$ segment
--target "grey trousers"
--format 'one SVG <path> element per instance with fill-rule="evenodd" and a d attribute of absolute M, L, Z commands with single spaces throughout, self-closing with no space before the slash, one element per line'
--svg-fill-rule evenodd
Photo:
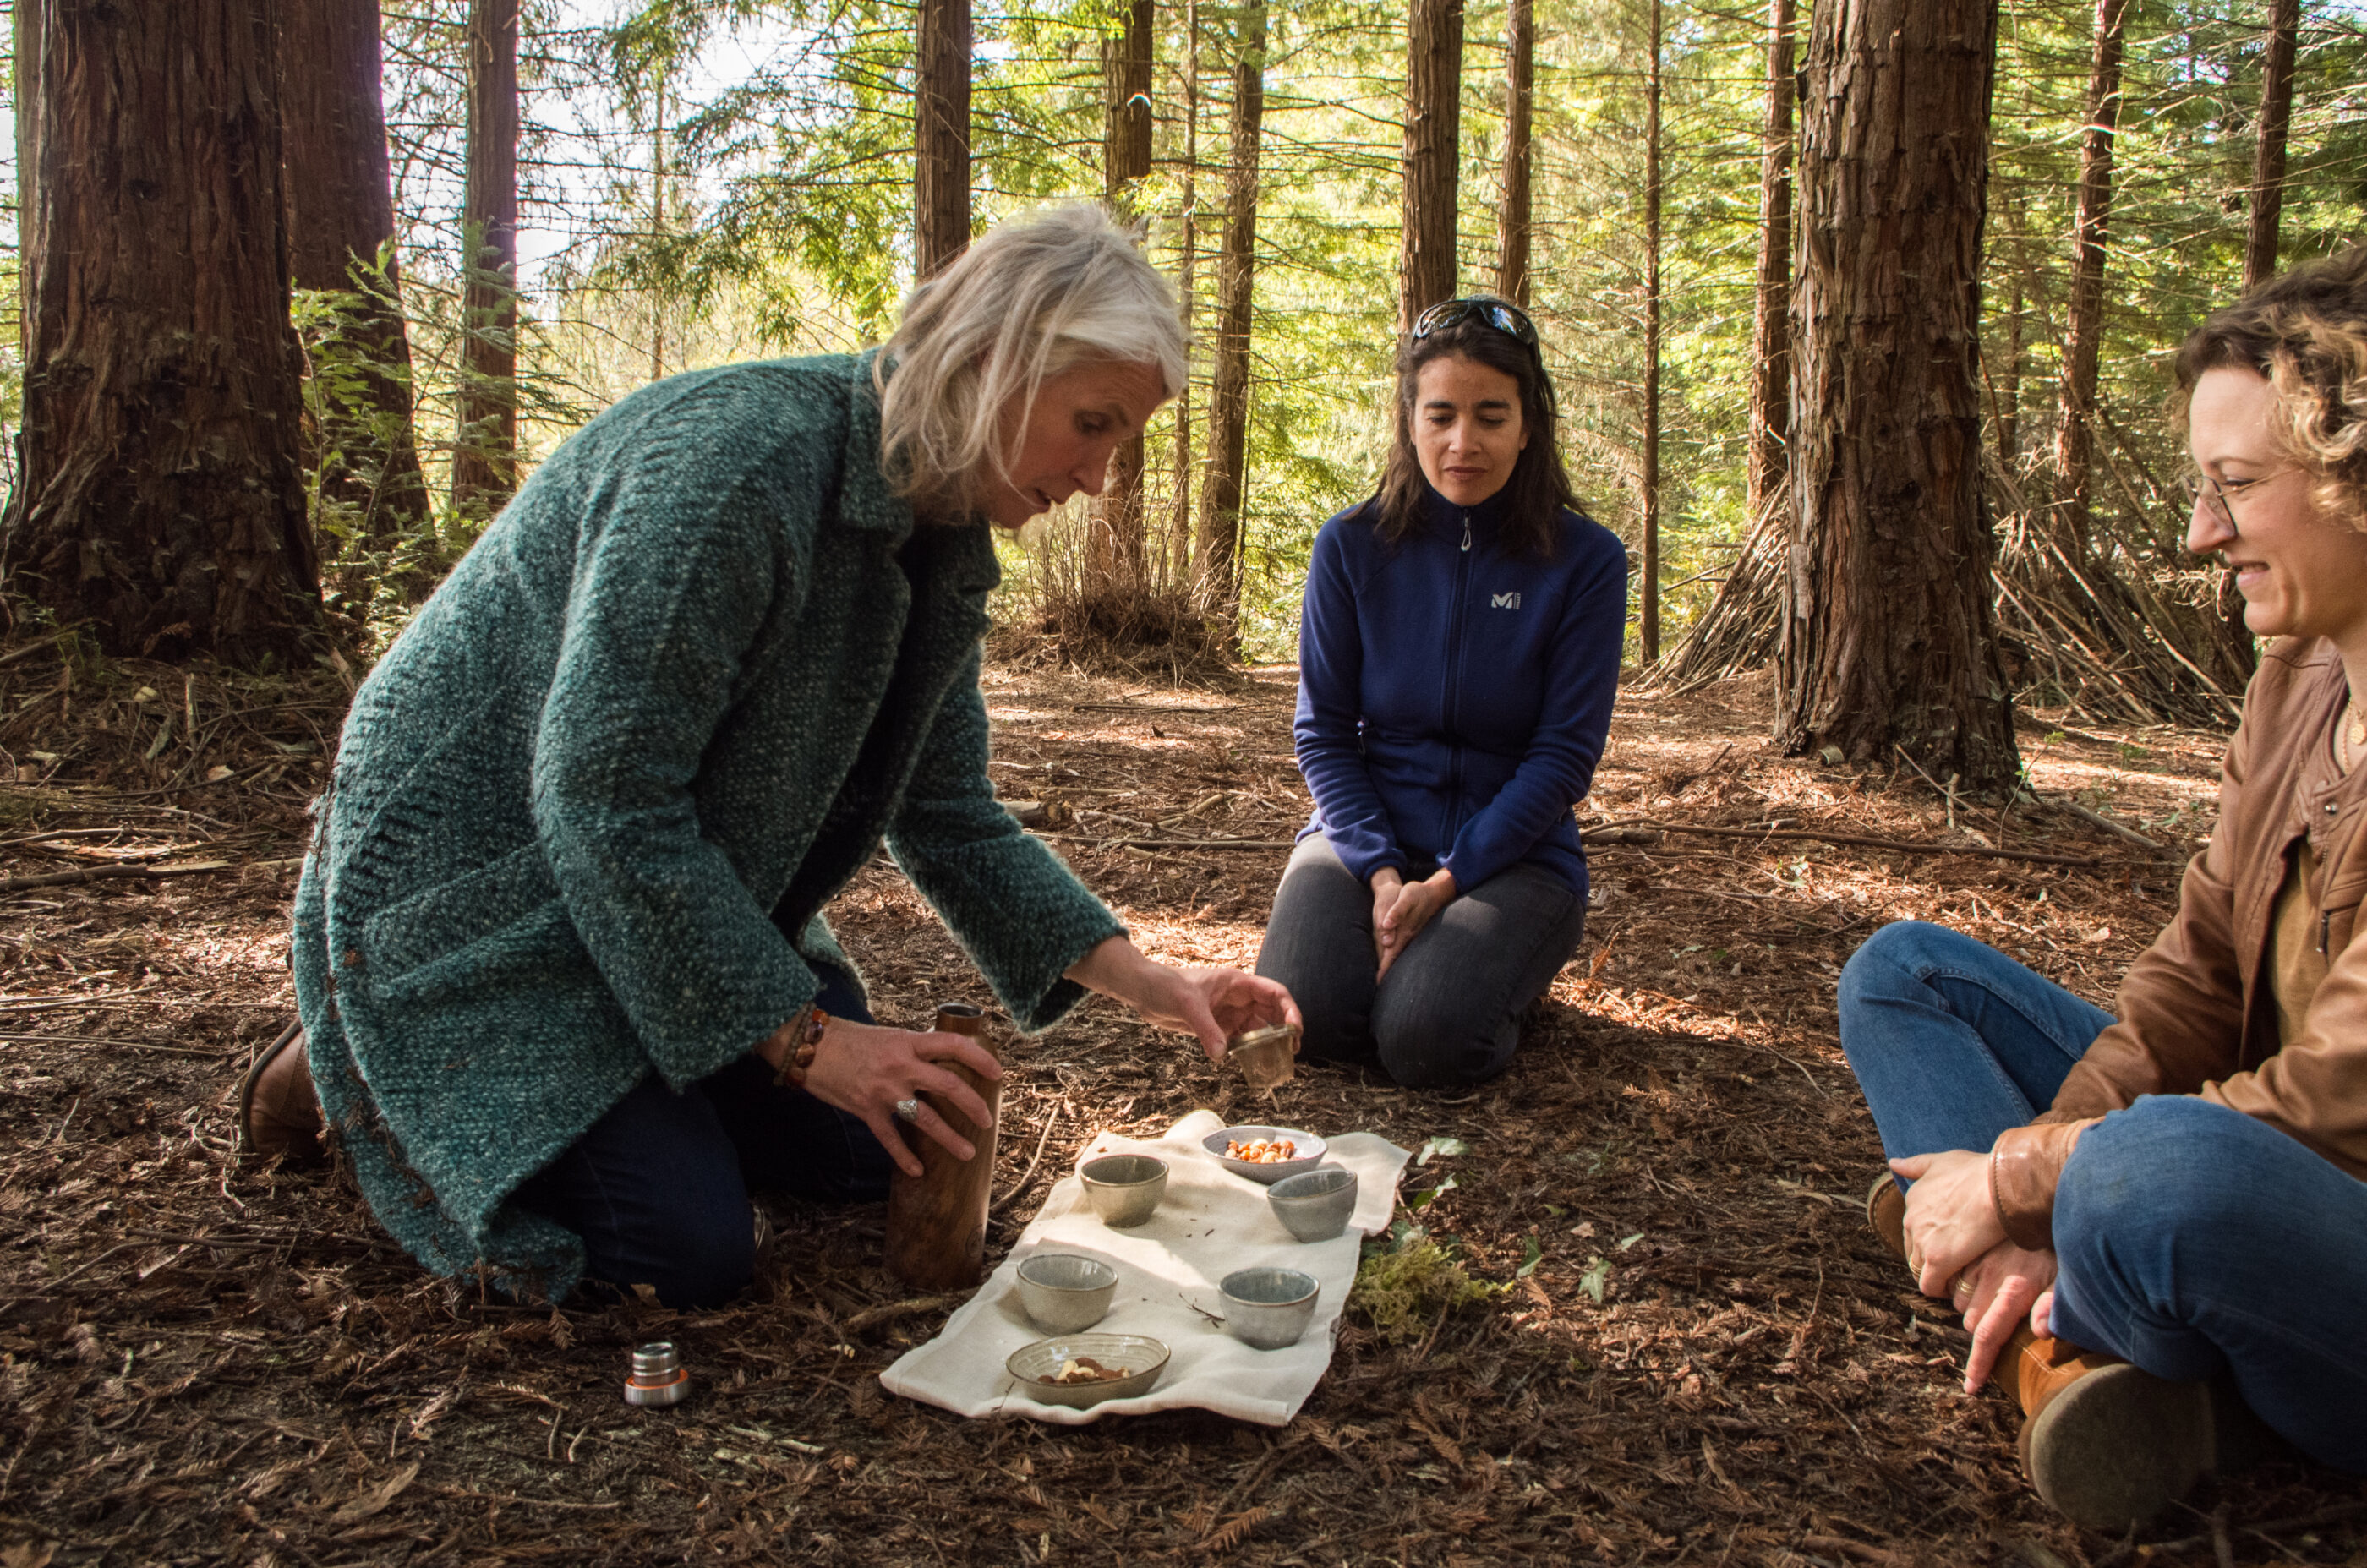
<path fill-rule="evenodd" d="M 1345 867 L 1319 832 L 1298 842 L 1279 886 L 1255 971 L 1286 986 L 1300 1007 L 1306 1027 L 1301 1049 L 1313 1057 L 1379 1065 L 1395 1082 L 1410 1087 L 1446 1088 L 1479 1082 L 1502 1071 L 1514 1054 L 1522 1013 L 1547 987 L 1581 942 L 1585 911 L 1581 897 L 1553 872 L 1519 864 L 1457 897 L 1422 930 L 1376 986 L 1370 888 Z M 1428 868 L 1409 868 L 1408 876 L 1427 874 Z"/>

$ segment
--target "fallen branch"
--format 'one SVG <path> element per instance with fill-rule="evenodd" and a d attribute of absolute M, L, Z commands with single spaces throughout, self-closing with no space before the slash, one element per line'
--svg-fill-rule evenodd
<path fill-rule="evenodd" d="M 957 1305 L 966 1297 L 957 1293 L 911 1299 L 866 1308 L 845 1320 L 842 1330 L 850 1336 L 910 1317 L 928 1314 Z"/>
<path fill-rule="evenodd" d="M 2175 856 L 2176 852 L 2069 798 L 2060 797 L 2033 796 L 2044 805 L 2067 811 L 2080 819 L 2156 854 Z"/>
<path fill-rule="evenodd" d="M 156 878 L 250 869 L 275 870 L 301 865 L 302 856 L 256 862 L 201 862 L 158 865 L 118 864 L 80 868 L 69 871 L 0 878 L 0 893 L 124 878 Z"/>
<path fill-rule="evenodd" d="M 1041 1162 L 1052 1131 L 1059 1118 L 1059 1108 L 1056 1105 L 1048 1114 L 1044 1128 L 1031 1159 L 1015 1184 L 990 1204 L 990 1215 L 998 1213 L 1026 1190 Z"/>
<path fill-rule="evenodd" d="M 1767 840 L 1806 840 L 1925 854 L 1961 854 L 2092 869 L 2101 863 L 2092 857 L 1995 848 L 1976 844 L 1940 844 L 1802 829 L 1741 827 L 1736 828 L 1649 822 L 1627 822 L 1614 831 L 1625 832 L 1647 827 L 1661 831 Z M 1605 837 L 1602 842 L 1629 842 L 1633 840 Z M 1589 837 L 1581 830 L 1582 841 Z"/>

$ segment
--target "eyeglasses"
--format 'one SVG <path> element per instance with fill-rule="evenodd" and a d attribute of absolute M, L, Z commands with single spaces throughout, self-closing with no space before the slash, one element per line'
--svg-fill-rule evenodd
<path fill-rule="evenodd" d="M 1474 318 L 1508 335 L 1535 354 L 1540 353 L 1539 336 L 1531 320 L 1519 308 L 1499 298 L 1483 296 L 1453 299 L 1433 306 L 1422 311 L 1414 322 L 1409 337 L 1415 342 Z"/>
<path fill-rule="evenodd" d="M 2199 505 L 2224 526 L 2235 529 L 2237 525 L 2233 505 L 2255 487 L 2291 470 L 2239 480 L 2218 480 L 2198 470 L 2190 470 L 2180 478 L 2178 489 L 2190 515 Z"/>

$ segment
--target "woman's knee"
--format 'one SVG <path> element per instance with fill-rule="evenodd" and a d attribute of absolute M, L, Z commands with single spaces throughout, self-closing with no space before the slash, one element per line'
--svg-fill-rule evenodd
<path fill-rule="evenodd" d="M 661 1303 L 673 1311 L 719 1308 L 739 1296 L 753 1283 L 756 1265 L 753 1209 L 742 1199 L 735 1213 L 726 1204 L 676 1213 L 662 1225 L 651 1226 L 606 1260 L 595 1258 L 595 1274 L 630 1292 L 646 1284 Z"/>
<path fill-rule="evenodd" d="M 1376 1017 L 1372 1032 L 1380 1065 L 1393 1082 L 1408 1088 L 1445 1089 L 1467 1087 L 1495 1077 L 1510 1065 L 1518 1039 L 1518 1019 L 1478 1017 L 1469 1008 L 1445 1005 L 1442 998 L 1426 1005 L 1385 1007 Z"/>
<path fill-rule="evenodd" d="M 1982 946 L 1974 939 L 1943 926 L 1919 920 L 1900 920 L 1884 925 L 1857 948 L 1842 969 L 1838 987 L 1840 1010 L 1845 1018 L 1852 1005 L 1912 986 L 1920 987 L 1920 974 L 1936 964 L 1944 963 L 1950 953 Z"/>

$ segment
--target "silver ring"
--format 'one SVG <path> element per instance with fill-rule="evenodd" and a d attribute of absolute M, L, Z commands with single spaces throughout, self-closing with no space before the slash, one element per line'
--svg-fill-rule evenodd
<path fill-rule="evenodd" d="M 908 1123 L 916 1122 L 921 1110 L 920 1102 L 915 1099 L 907 1098 L 895 1102 L 893 1112 L 897 1119 Z"/>

